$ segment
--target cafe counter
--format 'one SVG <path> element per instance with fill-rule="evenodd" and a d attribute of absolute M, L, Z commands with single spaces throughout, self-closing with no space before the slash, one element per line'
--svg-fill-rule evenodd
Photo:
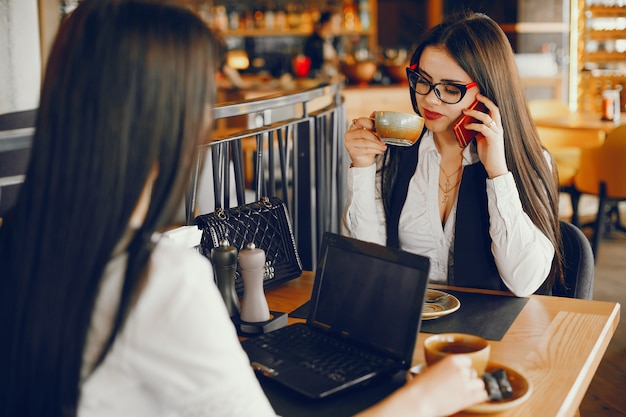
<path fill-rule="evenodd" d="M 336 82 L 344 83 L 340 94 L 345 99 L 346 114 L 346 120 L 351 120 L 358 117 L 368 117 L 374 110 L 392 110 L 413 113 L 407 84 L 375 85 L 353 85 L 340 78 L 331 80 L 324 80 L 305 78 L 294 78 L 287 75 L 280 78 L 275 78 L 259 76 L 244 76 L 243 81 L 244 88 L 235 88 L 225 79 L 218 80 L 218 103 L 247 101 L 262 97 L 281 94 L 286 95 L 302 90 Z M 294 116 L 293 109 L 274 109 L 271 114 L 257 115 L 253 117 L 223 120 L 218 123 L 218 128 L 224 129 L 241 127 L 252 128 Z M 324 102 L 315 103 L 310 104 L 311 109 L 328 104 Z"/>

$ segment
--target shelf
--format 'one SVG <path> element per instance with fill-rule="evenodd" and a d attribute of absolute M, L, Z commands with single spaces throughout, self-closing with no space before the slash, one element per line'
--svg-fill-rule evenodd
<path fill-rule="evenodd" d="M 626 71 L 622 70 L 600 69 L 595 69 L 588 72 L 591 74 L 589 75 L 596 79 L 626 79 Z"/>
<path fill-rule="evenodd" d="M 618 6 L 587 5 L 586 0 L 572 0 L 579 11 L 577 22 L 573 22 L 572 31 L 577 34 L 578 41 L 577 46 L 579 59 L 576 77 L 577 81 L 577 105 L 579 110 L 596 112 L 600 112 L 602 108 L 602 91 L 606 89 L 613 89 L 617 85 L 626 85 L 626 53 L 617 51 L 622 51 L 623 47 L 622 43 L 626 38 L 626 30 L 622 21 L 626 16 L 626 6 Z M 625 99 L 626 91 L 622 90 L 621 95 L 621 100 Z"/>
<path fill-rule="evenodd" d="M 311 30 L 291 29 L 275 29 L 271 30 L 263 29 L 242 29 L 238 30 L 229 30 L 224 32 L 224 35 L 228 37 L 275 37 L 292 36 L 303 37 L 311 35 Z M 360 36 L 369 36 L 373 35 L 373 30 L 368 30 L 366 31 L 342 31 L 340 35 L 345 36 L 357 35 Z"/>
<path fill-rule="evenodd" d="M 626 17 L 626 7 L 622 6 L 591 6 L 586 9 L 586 17 Z"/>
<path fill-rule="evenodd" d="M 592 62 L 596 63 L 601 62 L 620 62 L 625 61 L 625 54 L 620 52 L 609 52 L 601 51 L 599 52 L 585 52 L 583 55 L 583 59 L 585 63 Z"/>
<path fill-rule="evenodd" d="M 580 111 L 600 113 L 602 109 L 602 91 L 608 89 L 615 89 L 618 85 L 626 86 L 626 73 L 619 74 L 618 72 L 613 72 L 601 70 L 595 70 L 591 71 L 584 71 L 580 74 L 578 98 L 578 106 Z M 622 88 L 620 95 L 620 103 L 626 103 L 626 89 Z"/>
<path fill-rule="evenodd" d="M 501 27 L 505 32 L 526 33 L 568 33 L 570 28 L 568 23 L 560 22 L 517 22 L 519 23 L 502 24 Z"/>
<path fill-rule="evenodd" d="M 351 53 L 351 49 L 366 47 L 373 53 L 377 51 L 378 39 L 377 0 L 363 0 L 353 3 L 353 10 L 347 7 L 347 3 L 339 2 L 346 7 L 342 8 L 334 7 L 336 1 L 324 0 L 312 2 L 288 1 L 279 6 L 276 1 L 264 0 L 222 0 L 218 1 L 198 0 L 183 0 L 205 20 L 209 26 L 217 28 L 224 37 L 232 39 L 236 42 L 242 39 L 267 38 L 258 43 L 264 43 L 264 52 L 275 44 L 276 48 L 271 53 L 290 55 L 294 52 L 294 48 L 301 44 L 301 40 L 313 34 L 316 21 L 324 9 L 335 10 L 343 16 L 342 31 L 337 35 L 343 38 L 347 53 Z M 272 10 L 277 7 L 273 18 L 268 22 L 268 13 L 262 10 Z M 290 38 L 283 41 L 279 38 Z"/>
<path fill-rule="evenodd" d="M 589 40 L 609 40 L 626 39 L 626 29 L 622 30 L 589 30 L 586 38 Z"/>

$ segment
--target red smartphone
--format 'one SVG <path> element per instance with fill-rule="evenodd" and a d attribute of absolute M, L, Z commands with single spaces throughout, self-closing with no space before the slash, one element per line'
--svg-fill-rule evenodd
<path fill-rule="evenodd" d="M 466 147 L 475 136 L 476 136 L 478 132 L 471 130 L 466 129 L 464 125 L 471 123 L 483 123 L 473 117 L 468 115 L 463 114 L 455 123 L 453 127 L 454 132 L 456 137 L 459 144 L 462 148 Z M 468 109 L 478 110 L 484 113 L 488 113 L 488 109 L 486 107 L 483 103 L 476 100 L 472 104 Z"/>

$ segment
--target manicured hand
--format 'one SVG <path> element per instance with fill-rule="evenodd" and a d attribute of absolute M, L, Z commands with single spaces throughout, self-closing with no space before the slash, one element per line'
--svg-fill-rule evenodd
<path fill-rule="evenodd" d="M 385 152 L 387 145 L 379 139 L 375 131 L 374 121 L 371 118 L 361 117 L 353 120 L 349 128 L 344 135 L 344 145 L 350 156 L 353 167 L 365 167 L 374 164 L 376 156 Z"/>
<path fill-rule="evenodd" d="M 486 170 L 490 178 L 493 178 L 508 172 L 508 168 L 506 163 L 504 147 L 504 133 L 501 116 L 499 109 L 490 99 L 483 95 L 478 94 L 476 98 L 488 108 L 489 113 L 485 113 L 475 110 L 464 110 L 464 113 L 469 115 L 481 121 L 483 123 L 471 123 L 466 126 L 467 128 L 478 132 L 476 139 L 478 155 Z"/>

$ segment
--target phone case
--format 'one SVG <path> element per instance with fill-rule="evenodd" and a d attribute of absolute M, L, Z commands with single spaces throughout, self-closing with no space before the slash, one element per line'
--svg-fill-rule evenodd
<path fill-rule="evenodd" d="M 478 132 L 471 130 L 466 129 L 465 126 L 467 124 L 476 122 L 483 123 L 468 115 L 462 115 L 455 123 L 453 127 L 454 132 L 456 137 L 459 144 L 462 148 L 466 147 L 470 142 L 477 134 Z M 478 101 L 474 101 L 474 103 L 468 108 L 471 109 L 478 110 L 484 113 L 488 113 L 488 110 L 484 104 Z"/>

